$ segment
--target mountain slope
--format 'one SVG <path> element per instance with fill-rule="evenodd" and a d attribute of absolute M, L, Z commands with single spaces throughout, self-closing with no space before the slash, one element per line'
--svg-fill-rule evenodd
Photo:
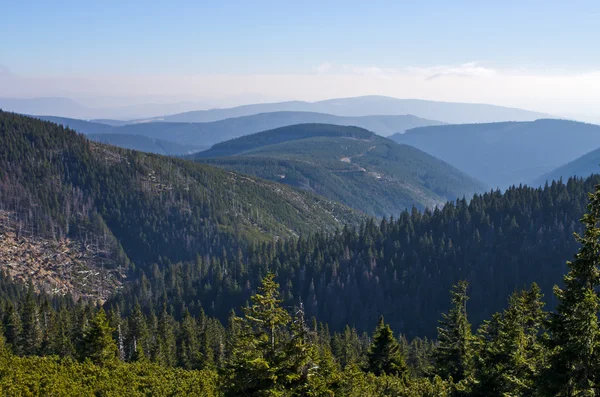
<path fill-rule="evenodd" d="M 566 180 L 571 177 L 575 176 L 580 177 L 586 177 L 591 175 L 600 173 L 600 147 L 582 156 L 547 173 L 536 179 L 533 183 L 537 185 L 543 185 L 544 183 L 562 179 Z"/>
<path fill-rule="evenodd" d="M 61 241 L 69 239 L 96 248 L 106 260 L 102 267 L 116 269 L 127 268 L 131 260 L 140 268 L 157 262 L 187 260 L 214 252 L 228 252 L 253 241 L 271 241 L 275 238 L 295 235 L 315 230 L 332 230 L 347 222 L 354 223 L 364 217 L 347 208 L 314 195 L 274 183 L 239 175 L 189 161 L 125 150 L 89 141 L 72 131 L 48 122 L 0 111 L 0 209 L 8 213 L 4 218 L 11 219 L 11 228 L 31 236 Z"/>
<path fill-rule="evenodd" d="M 158 118 L 154 120 L 173 122 L 208 122 L 269 112 L 290 111 L 312 112 L 325 113 L 338 116 L 348 116 L 352 117 L 374 115 L 413 115 L 417 117 L 451 123 L 491 122 L 521 120 L 525 121 L 548 117 L 544 114 L 520 109 L 483 104 L 459 103 L 444 102 L 410 99 L 402 99 L 380 96 L 364 96 L 351 98 L 340 98 L 314 102 L 291 101 L 287 102 L 246 105 L 232 108 L 203 110 L 181 113 Z"/>
<path fill-rule="evenodd" d="M 302 124 L 263 132 L 220 143 L 208 150 L 191 156 L 195 159 L 227 169 L 250 174 L 309 190 L 345 204 L 371 215 L 379 216 L 395 214 L 414 205 L 419 208 L 432 207 L 454 198 L 471 195 L 484 189 L 483 185 L 445 163 L 413 147 L 397 144 L 365 129 L 321 124 Z"/>
<path fill-rule="evenodd" d="M 549 171 L 588 152 L 590 148 L 600 146 L 600 126 L 564 120 L 542 119 L 531 122 L 515 122 L 480 124 L 453 125 L 417 128 L 408 131 L 404 134 L 396 134 L 390 138 L 397 142 L 411 145 L 443 160 L 472 176 L 494 187 L 498 186 L 503 188 L 512 184 L 527 183 Z"/>

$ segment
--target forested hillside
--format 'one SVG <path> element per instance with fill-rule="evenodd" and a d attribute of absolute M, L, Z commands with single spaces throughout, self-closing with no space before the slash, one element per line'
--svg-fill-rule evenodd
<path fill-rule="evenodd" d="M 469 197 L 474 193 L 485 190 L 484 186 L 470 177 L 439 160 L 410 146 L 397 144 L 364 129 L 323 124 L 300 124 L 250 135 L 217 144 L 207 151 L 195 154 L 191 158 L 234 171 L 258 176 L 262 178 L 305 189 L 343 203 L 367 214 L 380 217 L 398 213 L 413 206 L 421 209 L 428 207 L 432 208 L 459 197 Z"/>
<path fill-rule="evenodd" d="M 571 161 L 600 146 L 600 126 L 566 120 L 546 119 L 527 122 L 516 122 L 452 125 L 416 128 L 408 131 L 404 134 L 396 134 L 390 138 L 397 142 L 411 145 L 443 160 L 464 172 L 493 187 L 505 188 L 513 184 L 530 183 L 550 171 Z"/>
<path fill-rule="evenodd" d="M 125 150 L 88 141 L 84 136 L 54 124 L 23 116 L 0 112 L 0 209 L 6 213 L 0 220 L 6 220 L 17 235 L 61 241 L 71 239 L 104 258 L 102 268 L 124 269 L 129 267 L 131 261 L 142 268 L 150 263 L 193 259 L 199 255 L 232 251 L 254 241 L 266 241 L 319 230 L 333 230 L 347 222 L 354 223 L 363 217 L 347 208 L 311 194 L 276 184 L 235 174 L 188 161 Z M 58 267 L 56 277 L 66 270 Z"/>
<path fill-rule="evenodd" d="M 147 310 L 159 310 L 164 301 L 173 307 L 175 316 L 180 316 L 186 305 L 202 306 L 206 313 L 225 321 L 231 307 L 243 306 L 267 271 L 276 272 L 286 306 L 304 302 L 307 314 L 327 323 L 331 330 L 342 331 L 347 324 L 367 332 L 382 314 L 394 329 L 409 336 L 434 337 L 438 315 L 448 309 L 447 291 L 459 280 L 465 279 L 471 283 L 469 308 L 471 320 L 477 325 L 505 306 L 509 294 L 536 281 L 545 294 L 550 308 L 555 306 L 551 286 L 560 283 L 566 262 L 578 246 L 572 235 L 581 229 L 579 222 L 587 204 L 587 194 L 600 180 L 599 176 L 585 180 L 571 179 L 566 184 L 554 183 L 544 188 L 513 188 L 504 193 L 497 191 L 474 196 L 470 202 L 460 199 L 433 211 L 405 211 L 396 218 L 367 222 L 358 228 L 347 227 L 335 235 L 318 234 L 304 235 L 297 239 L 257 245 L 226 260 L 215 257 L 198 257 L 195 262 L 174 264 L 163 269 L 156 268 L 147 277 L 132 284 L 110 302 L 126 311 L 132 310 L 132 302 L 139 302 Z"/>

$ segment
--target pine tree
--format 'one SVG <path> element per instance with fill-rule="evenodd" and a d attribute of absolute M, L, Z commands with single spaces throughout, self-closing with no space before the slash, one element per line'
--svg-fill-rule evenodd
<path fill-rule="evenodd" d="M 30 282 L 28 289 L 25 303 L 24 304 L 22 316 L 22 344 L 23 354 L 28 355 L 33 355 L 38 354 L 42 342 L 43 334 L 40 322 L 39 313 L 35 298 L 35 294 L 33 284 Z"/>
<path fill-rule="evenodd" d="M 6 338 L 6 343 L 9 349 L 13 354 L 18 355 L 22 355 L 22 328 L 21 319 L 12 302 L 9 302 L 5 311 L 3 325 Z"/>
<path fill-rule="evenodd" d="M 54 316 L 54 321 L 50 332 L 51 336 L 48 347 L 49 353 L 63 357 L 75 357 L 75 348 L 73 344 L 71 334 L 70 335 L 71 327 L 69 313 L 64 308 Z"/>
<path fill-rule="evenodd" d="M 140 304 L 136 304 L 133 312 L 129 318 L 128 324 L 127 347 L 127 359 L 130 361 L 140 361 L 145 359 L 149 352 L 149 333 L 145 317 L 141 310 Z"/>
<path fill-rule="evenodd" d="M 575 236 L 581 246 L 573 261 L 567 262 L 570 271 L 564 276 L 564 288 L 555 287 L 555 294 L 559 302 L 555 313 L 551 314 L 549 327 L 550 335 L 550 346 L 553 350 L 549 369 L 540 383 L 546 392 L 553 395 L 568 396 L 596 396 L 600 394 L 600 328 L 598 318 L 600 303 L 597 291 L 600 284 L 600 184 L 594 192 L 589 194 L 588 211 L 581 220 L 585 228 L 584 234 Z"/>
<path fill-rule="evenodd" d="M 336 358 L 340 363 L 343 369 L 344 368 L 349 365 L 355 364 L 361 366 L 363 365 L 363 358 L 361 355 L 361 342 L 359 336 L 354 328 L 350 328 L 347 324 L 343 333 L 334 335 L 332 342 L 332 350 Z"/>
<path fill-rule="evenodd" d="M 179 362 L 182 367 L 188 369 L 200 369 L 202 361 L 202 355 L 200 349 L 200 342 L 198 336 L 198 329 L 196 321 L 186 308 L 180 328 L 180 333 L 179 338 L 180 342 L 179 351 Z"/>
<path fill-rule="evenodd" d="M 104 309 L 100 309 L 89 325 L 84 334 L 82 344 L 83 348 L 81 354 L 82 359 L 88 358 L 94 363 L 98 365 L 105 365 L 114 362 L 118 356 L 118 349 L 116 344 L 112 337 L 113 330 L 109 325 Z"/>
<path fill-rule="evenodd" d="M 546 315 L 543 311 L 542 295 L 538 286 L 534 283 L 530 290 L 520 292 L 512 295 L 509 301 L 509 308 L 501 314 L 495 314 L 491 320 L 484 323 L 478 331 L 477 340 L 476 374 L 477 382 L 474 394 L 480 396 L 500 397 L 509 396 L 535 396 L 535 382 L 544 364 L 545 352 L 540 340 L 541 328 Z"/>
<path fill-rule="evenodd" d="M 173 323 L 174 323 L 174 319 L 166 312 L 166 305 L 164 305 L 158 320 L 158 345 L 159 351 L 157 355 L 157 361 L 162 365 L 169 367 L 175 366 L 177 362 L 177 351 L 176 340 Z"/>
<path fill-rule="evenodd" d="M 378 376 L 383 374 L 401 376 L 407 375 L 408 369 L 404 360 L 400 346 L 394 336 L 390 326 L 384 323 L 383 315 L 381 316 L 377 327 L 374 333 L 373 338 L 367 357 L 368 363 L 367 370 Z"/>
<path fill-rule="evenodd" d="M 301 379 L 305 379 L 302 372 L 307 359 L 306 354 L 304 337 L 298 331 L 291 333 L 289 328 L 291 321 L 291 317 L 281 306 L 278 289 L 278 285 L 274 280 L 274 274 L 268 274 L 263 280 L 258 292 L 251 298 L 252 306 L 244 308 L 245 317 L 235 319 L 239 324 L 239 331 L 232 347 L 232 356 L 224 371 L 229 384 L 228 395 L 263 396 L 278 396 L 291 389 L 304 389 Z"/>
<path fill-rule="evenodd" d="M 459 382 L 465 379 L 471 375 L 473 367 L 473 352 L 471 326 L 467 318 L 466 303 L 468 299 L 467 292 L 468 283 L 464 281 L 460 281 L 453 289 L 451 293 L 453 306 L 448 314 L 443 314 L 443 318 L 440 322 L 438 329 L 438 343 L 435 353 L 435 364 L 437 374 L 444 378 L 452 378 L 455 382 Z"/>

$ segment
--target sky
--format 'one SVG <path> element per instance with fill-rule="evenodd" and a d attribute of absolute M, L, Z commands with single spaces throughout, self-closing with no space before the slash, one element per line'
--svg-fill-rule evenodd
<path fill-rule="evenodd" d="M 600 36 L 600 3 L 596 1 L 511 0 L 497 1 L 327 1 L 143 1 L 83 1 L 1 0 L 0 44 L 0 97 L 69 97 L 97 106 L 151 102 L 196 101 L 204 106 L 297 99 L 310 100 L 363 95 L 386 95 L 395 97 L 499 104 L 564 115 L 583 115 L 600 119 L 600 53 L 597 49 Z"/>

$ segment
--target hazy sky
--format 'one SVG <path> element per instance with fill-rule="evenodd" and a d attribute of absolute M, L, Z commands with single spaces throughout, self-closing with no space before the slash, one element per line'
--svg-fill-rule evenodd
<path fill-rule="evenodd" d="M 501 1 L 326 1 L 160 1 L 6 1 L 1 1 L 0 46 L 0 97 L 64 96 L 74 98 L 125 97 L 134 102 L 233 98 L 240 101 L 294 99 L 315 100 L 333 97 L 378 94 L 398 97 L 493 103 L 563 114 L 600 115 L 600 1 L 505 0 Z"/>

